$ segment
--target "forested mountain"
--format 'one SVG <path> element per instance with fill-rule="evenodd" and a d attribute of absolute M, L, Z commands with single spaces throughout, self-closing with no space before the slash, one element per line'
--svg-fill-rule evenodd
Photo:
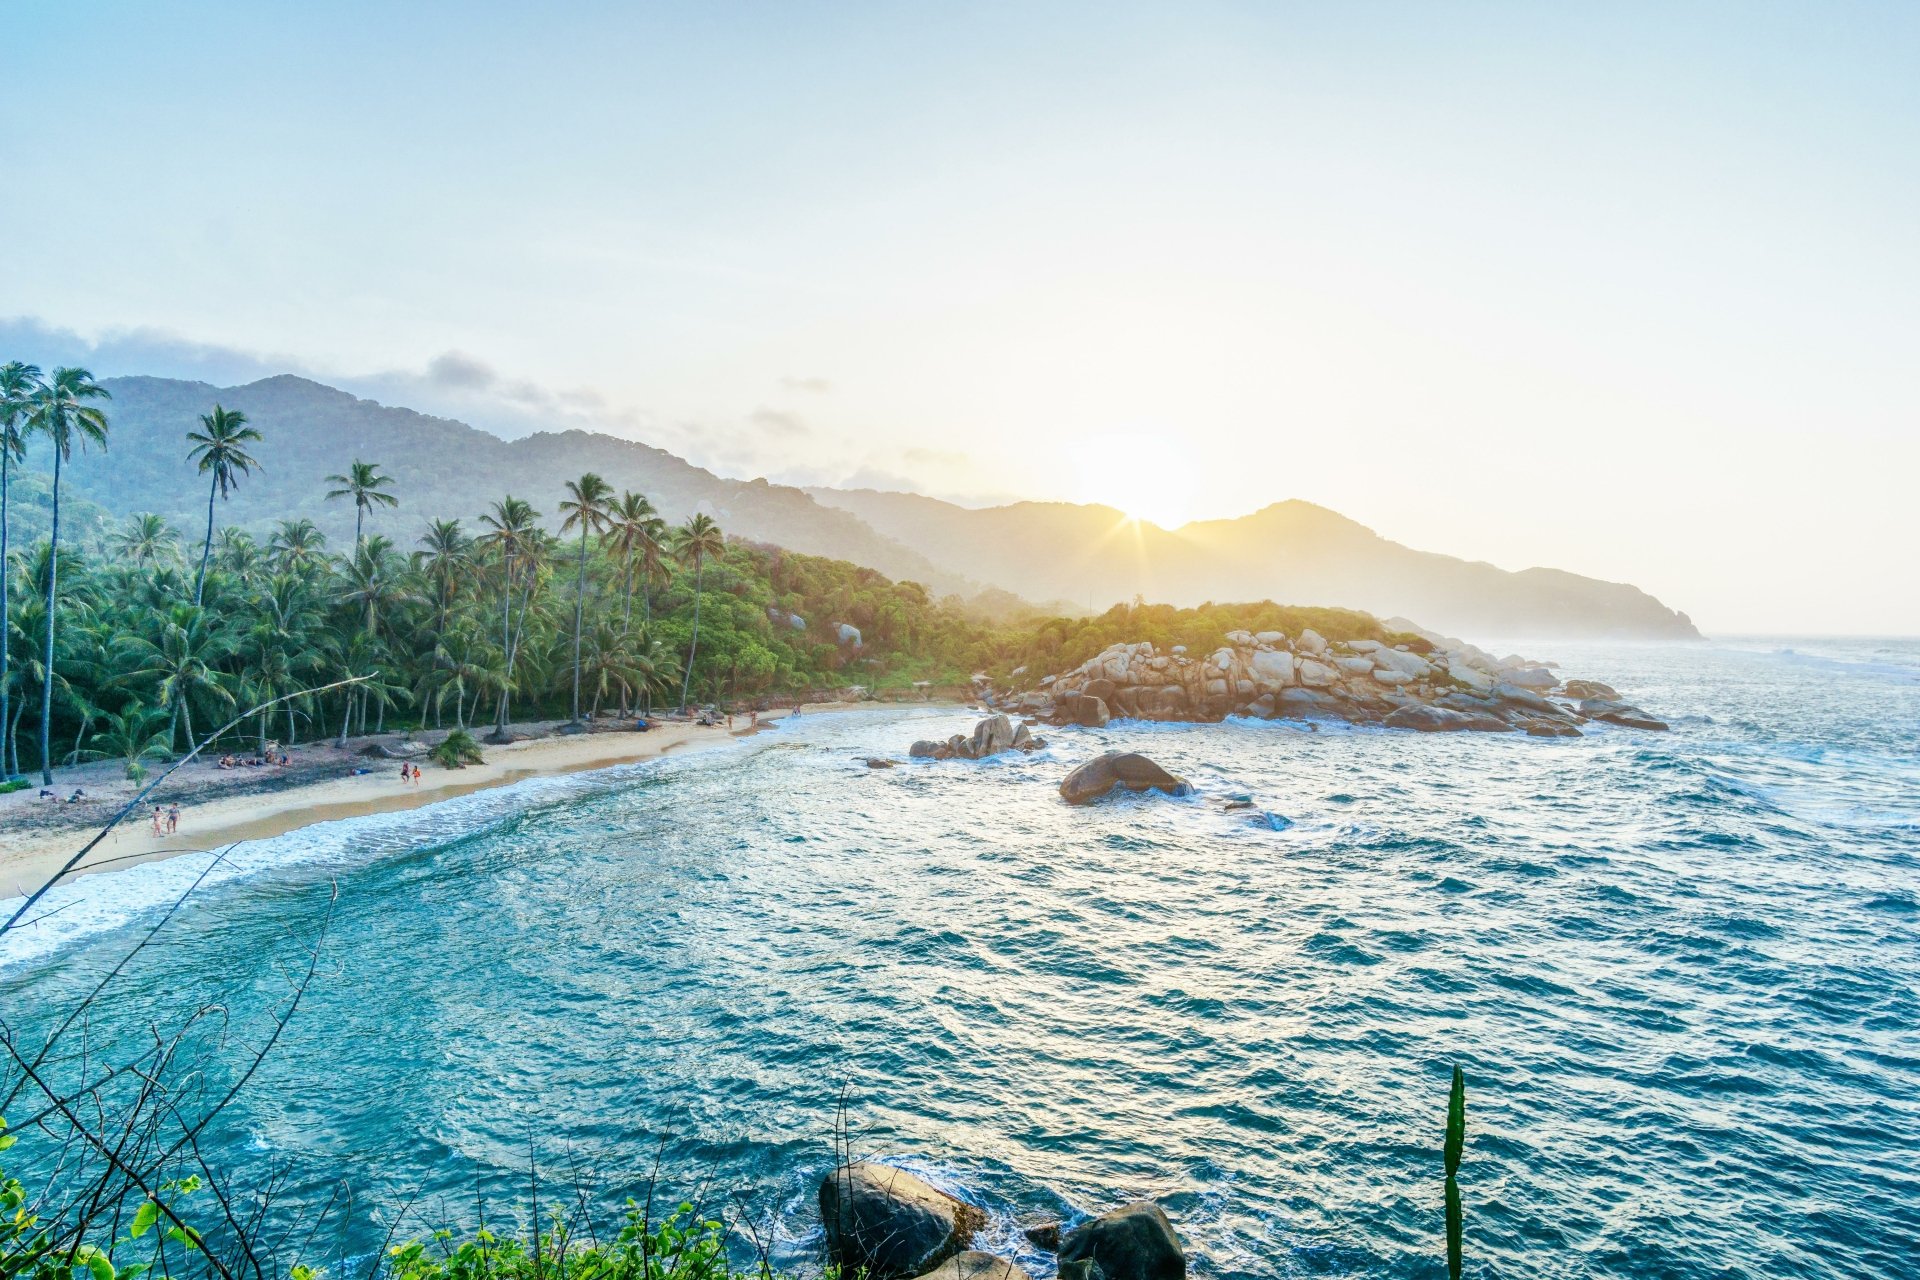
<path fill-rule="evenodd" d="M 1239 518 L 1193 522 L 1171 531 L 1103 506 L 1029 502 L 975 510 L 909 493 L 814 488 L 813 497 L 856 515 L 876 530 L 956 572 L 1038 600 L 1062 599 L 1099 608 L 1134 597 L 1188 607 L 1208 601 L 1271 600 L 1362 609 L 1380 616 L 1407 615 L 1430 627 L 1466 636 L 1567 635 L 1695 638 L 1691 620 L 1637 588 L 1541 567 L 1511 573 L 1490 564 L 1412 550 L 1328 509 L 1292 499 Z"/>
<path fill-rule="evenodd" d="M 573 430 L 508 441 L 457 421 L 379 404 L 300 377 L 283 375 L 236 387 L 148 377 L 110 378 L 112 433 L 109 449 L 69 471 L 68 493 L 117 515 L 153 510 L 188 533 L 205 523 L 206 490 L 183 463 L 186 432 L 216 403 L 245 413 L 264 435 L 254 452 L 261 465 L 222 506 L 220 522 L 261 531 L 278 519 L 310 517 L 337 541 L 352 532 L 352 505 L 326 501 L 327 477 L 364 458 L 392 476 L 401 507 L 369 515 L 369 529 L 407 541 L 429 516 L 474 515 L 505 493 L 527 497 L 551 518 L 550 496 L 582 471 L 597 471 L 615 487 L 645 493 L 670 523 L 706 510 L 732 535 L 871 567 L 894 579 L 922 582 L 937 596 L 993 588 L 1035 602 L 1099 611 L 1136 597 L 1178 605 L 1261 599 L 1362 609 L 1465 635 L 1695 636 L 1691 621 L 1635 587 L 1544 568 L 1515 571 L 1408 548 L 1330 510 L 1299 501 L 1284 501 L 1237 519 L 1194 522 L 1171 532 L 1104 506 L 1031 502 L 975 510 L 913 494 L 788 486 L 720 477 L 663 450 L 610 435 Z M 29 481 L 23 519 L 35 519 Z"/>
<path fill-rule="evenodd" d="M 712 515 L 730 534 L 869 566 L 897 580 L 917 580 L 939 594 L 974 591 L 973 585 L 873 531 L 847 512 L 822 506 L 797 488 L 724 479 L 657 448 L 607 435 L 573 430 L 508 441 L 466 424 L 374 402 L 300 377 L 283 375 L 236 387 L 149 377 L 107 378 L 112 434 L 106 453 L 89 455 L 68 473 L 68 489 L 118 514 L 152 510 L 189 532 L 205 524 L 207 492 L 185 464 L 186 434 L 215 403 L 245 413 L 264 437 L 252 450 L 260 465 L 223 505 L 220 522 L 261 530 L 280 519 L 310 517 L 336 542 L 352 534 L 353 505 L 325 500 L 328 475 L 344 472 L 355 458 L 374 462 L 394 479 L 400 508 L 370 515 L 368 528 L 407 543 L 430 516 L 473 516 L 505 493 L 526 497 L 548 516 L 565 480 L 595 471 L 616 488 L 643 492 L 673 524 L 700 509 Z"/>

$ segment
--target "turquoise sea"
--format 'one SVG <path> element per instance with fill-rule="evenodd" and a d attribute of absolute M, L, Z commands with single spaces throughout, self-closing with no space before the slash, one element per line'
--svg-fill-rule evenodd
<path fill-rule="evenodd" d="M 1051 1275 L 1014 1226 L 1024 1215 L 1084 1215 L 1145 1194 L 1167 1205 L 1202 1277 L 1440 1277 L 1440 1138 L 1449 1066 L 1464 1063 L 1471 1093 L 1463 1185 L 1472 1276 L 1905 1280 L 1920 1268 L 1920 641 L 1754 640 L 1673 647 L 1526 645 L 1671 720 L 1668 735 L 1604 728 L 1570 741 L 1259 723 L 1060 730 L 1040 755 L 867 770 L 859 759 L 971 727 L 963 710 L 813 715 L 720 751 L 465 797 L 415 812 L 335 823 L 242 849 L 200 888 L 122 979 L 89 1033 L 97 1046 L 128 1042 L 153 1020 L 218 1001 L 238 1046 L 259 1035 L 337 892 L 315 982 L 275 1054 L 210 1137 L 218 1162 L 248 1178 L 284 1173 L 289 1206 L 352 1191 L 342 1227 L 313 1248 L 357 1276 L 405 1206 L 400 1235 L 508 1214 L 526 1195 L 530 1147 L 547 1188 L 584 1180 L 608 1200 L 642 1186 L 663 1136 L 668 1180 L 723 1189 L 797 1266 L 813 1259 L 812 1199 L 843 1093 L 856 1149 L 904 1164 L 991 1211 L 993 1246 Z M 188 857 L 82 881 L 48 901 L 53 914 L 0 946 L 0 1011 L 26 1037 L 127 949 L 202 864 Z M 1076 811 L 1054 793 L 1069 766 L 1111 746 L 1144 750 L 1198 784 L 1194 798 L 1132 797 Z"/>

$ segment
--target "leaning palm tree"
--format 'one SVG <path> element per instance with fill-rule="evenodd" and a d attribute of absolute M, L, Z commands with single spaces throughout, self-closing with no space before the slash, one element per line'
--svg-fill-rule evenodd
<path fill-rule="evenodd" d="M 356 510 L 355 543 L 357 549 L 362 540 L 364 515 L 375 506 L 391 508 L 399 505 L 396 497 L 384 491 L 392 482 L 392 477 L 380 474 L 377 464 L 364 462 L 356 459 L 351 465 L 348 473 L 331 475 L 325 478 L 328 483 L 341 486 L 325 494 L 327 500 L 343 497 L 352 497 Z"/>
<path fill-rule="evenodd" d="M 58 565 L 61 471 L 76 444 L 98 443 L 104 450 L 109 427 L 104 411 L 89 401 L 109 399 L 111 393 L 94 381 L 90 371 L 79 367 L 61 367 L 31 392 L 27 421 L 28 430 L 46 435 L 51 445 L 54 463 L 51 495 L 50 562 L 46 582 L 44 665 L 46 675 L 41 684 L 40 756 L 43 787 L 52 785 L 51 732 L 53 680 L 58 604 Z"/>
<path fill-rule="evenodd" d="M 613 489 L 597 474 L 588 472 L 577 481 L 567 482 L 568 498 L 559 505 L 565 516 L 562 525 L 562 534 L 578 528 L 580 534 L 577 569 L 576 612 L 574 623 L 572 705 L 571 728 L 581 727 L 580 707 L 582 631 L 587 574 L 586 567 L 589 534 L 604 532 L 609 524 L 609 501 L 613 496 Z"/>
<path fill-rule="evenodd" d="M 10 634 L 10 562 L 8 501 L 12 464 L 23 457 L 25 449 L 25 423 L 31 408 L 31 398 L 40 381 L 40 369 L 15 360 L 0 366 L 0 732 L 6 733 L 5 743 L 11 743 L 10 676 L 7 639 Z M 0 749 L 0 775 L 4 775 L 8 768 L 5 751 Z"/>
<path fill-rule="evenodd" d="M 696 576 L 692 632 L 680 701 L 680 711 L 685 711 L 697 651 L 704 563 L 709 558 L 723 554 L 725 549 L 724 535 L 718 525 L 703 512 L 693 516 L 675 532 L 674 553 L 683 566 L 691 563 Z"/>
<path fill-rule="evenodd" d="M 187 438 L 194 446 L 189 452 L 189 460 L 197 461 L 199 474 L 211 476 L 206 532 L 194 596 L 194 604 L 201 604 L 213 539 L 216 497 L 225 500 L 236 485 L 240 476 L 250 473 L 259 464 L 246 450 L 245 445 L 263 440 L 259 431 L 250 425 L 244 413 L 226 410 L 216 403 L 211 413 L 200 416 L 202 430 L 189 432 Z"/>

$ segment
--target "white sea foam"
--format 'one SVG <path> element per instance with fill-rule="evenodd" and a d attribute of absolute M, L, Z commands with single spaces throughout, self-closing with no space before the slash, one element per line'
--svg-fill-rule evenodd
<path fill-rule="evenodd" d="M 80 939 L 127 925 L 174 902 L 191 891 L 287 868 L 347 869 L 388 856 L 465 837 L 532 808 L 616 786 L 647 773 L 689 767 L 711 753 L 706 750 L 692 755 L 659 757 L 578 773 L 532 778 L 402 811 L 375 813 L 317 823 L 270 838 L 245 842 L 222 850 L 187 853 L 77 877 L 48 891 L 18 927 L 0 938 L 0 970 L 42 958 Z M 12 916 L 23 898 L 0 899 L 0 921 Z M 741 740 L 717 745 L 724 755 L 749 744 Z"/>

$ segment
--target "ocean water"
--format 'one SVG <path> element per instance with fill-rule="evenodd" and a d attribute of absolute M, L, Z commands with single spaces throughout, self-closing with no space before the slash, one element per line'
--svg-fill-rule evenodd
<path fill-rule="evenodd" d="M 221 1001 L 241 1040 L 258 1033 L 334 899 L 317 977 L 282 1044 L 212 1138 L 219 1161 L 247 1178 L 284 1170 L 290 1203 L 317 1203 L 344 1184 L 354 1207 L 316 1248 L 362 1265 L 401 1213 L 400 1235 L 473 1220 L 483 1196 L 501 1218 L 526 1193 L 530 1149 L 548 1188 L 583 1177 L 603 1199 L 640 1188 L 662 1143 L 668 1180 L 728 1189 L 785 1262 L 807 1266 L 818 1249 L 810 1212 L 842 1099 L 857 1150 L 900 1162 L 990 1210 L 992 1246 L 1049 1275 L 1015 1229 L 1023 1216 L 1088 1214 L 1144 1194 L 1169 1208 L 1201 1277 L 1442 1276 L 1439 1145 L 1450 1065 L 1469 1076 L 1469 1137 L 1462 1172 L 1472 1276 L 1904 1279 L 1920 1267 L 1920 642 L 1756 641 L 1679 647 L 1528 646 L 1670 718 L 1669 735 L 1602 728 L 1574 742 L 1252 723 L 1063 730 L 1036 756 L 867 770 L 858 760 L 969 727 L 965 712 L 920 710 L 811 716 L 722 751 L 476 796 L 261 842 L 210 877 L 118 984 L 92 1035 L 107 1045 L 190 1003 Z M 0 953 L 0 1010 L 26 1034 L 119 957 L 196 867 L 182 860 L 81 881 Z M 1054 792 L 1070 765 L 1113 746 L 1144 750 L 1198 784 L 1195 798 L 1132 797 L 1072 810 Z"/>

